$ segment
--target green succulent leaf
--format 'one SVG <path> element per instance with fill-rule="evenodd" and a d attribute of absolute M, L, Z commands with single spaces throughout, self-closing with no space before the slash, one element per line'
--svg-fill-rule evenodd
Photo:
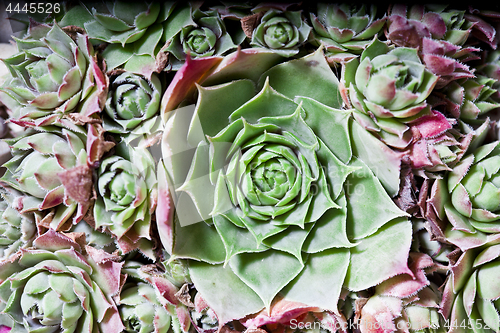
<path fill-rule="evenodd" d="M 202 262 L 190 261 L 189 268 L 190 275 L 203 297 L 211 307 L 217 314 L 219 322 L 226 322 L 235 319 L 239 319 L 249 314 L 258 312 L 263 308 L 264 304 L 261 298 L 248 286 L 228 267 L 223 267 L 223 265 L 212 265 Z M 214 280 L 212 276 L 217 276 L 218 278 Z M 234 297 L 236 293 L 239 297 Z"/>
<path fill-rule="evenodd" d="M 383 226 L 374 234 L 359 242 L 360 243 L 351 249 L 351 261 L 346 276 L 345 285 L 349 290 L 358 291 L 363 290 L 374 284 L 376 284 L 396 275 L 405 273 L 412 275 L 411 271 L 407 267 L 407 255 L 404 250 L 408 248 L 412 238 L 411 225 L 405 218 L 397 218 Z M 400 255 L 394 256 L 395 251 Z"/>

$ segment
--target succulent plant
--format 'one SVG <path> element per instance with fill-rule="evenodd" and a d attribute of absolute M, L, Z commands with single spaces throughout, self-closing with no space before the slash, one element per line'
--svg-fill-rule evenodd
<path fill-rule="evenodd" d="M 431 114 L 426 99 L 435 87 L 438 77 L 430 72 L 421 62 L 415 49 L 403 47 L 392 48 L 375 38 L 372 43 L 364 50 L 359 59 L 353 59 L 346 63 L 343 72 L 343 83 L 348 92 L 348 104 L 356 108 L 353 114 L 357 122 L 370 131 L 389 146 L 402 149 L 407 147 L 412 139 L 409 123 L 426 114 Z"/>
<path fill-rule="evenodd" d="M 19 52 L 3 61 L 9 69 L 11 76 L 0 89 L 0 99 L 12 112 L 10 121 L 23 126 L 45 126 L 65 122 L 62 118 L 74 113 L 81 119 L 89 120 L 92 115 L 99 112 L 104 102 L 107 87 L 105 78 L 94 58 L 93 48 L 86 35 L 76 34 L 75 41 L 71 38 L 55 23 L 51 26 L 43 24 L 30 26 L 29 36 L 23 39 L 15 39 Z"/>
<path fill-rule="evenodd" d="M 487 242 L 491 235 L 497 235 L 499 220 L 498 211 L 500 203 L 500 188 L 498 172 L 500 167 L 499 142 L 495 141 L 481 146 L 469 153 L 442 179 L 438 179 L 433 183 L 432 194 L 428 201 L 437 217 L 427 214 L 430 219 L 446 221 L 443 231 L 447 241 L 453 243 L 464 251 L 481 245 Z M 435 222 L 439 225 L 443 223 Z"/>
<path fill-rule="evenodd" d="M 60 229 L 67 221 L 76 223 L 82 219 L 90 205 L 90 201 L 92 194 L 92 171 L 88 163 L 87 142 L 84 132 L 75 132 L 68 129 L 51 126 L 45 128 L 45 132 L 39 132 L 31 129 L 22 135 L 12 139 L 6 140 L 11 147 L 13 158 L 4 164 L 6 171 L 1 180 L 13 188 L 24 193 L 22 200 L 18 205 L 21 212 L 30 212 L 55 208 L 55 214 L 50 223 L 50 227 L 56 230 Z"/>
<path fill-rule="evenodd" d="M 429 38 L 423 38 L 420 51 L 422 59 L 427 68 L 433 73 L 439 76 L 439 80 L 435 87 L 441 88 L 456 80 L 474 78 L 475 67 L 474 69 L 465 64 L 467 61 L 479 59 L 473 52 L 481 50 L 473 47 L 463 47 L 456 45 L 444 40 L 437 40 Z"/>
<path fill-rule="evenodd" d="M 220 67 L 199 84 L 196 108 L 182 107 L 168 116 L 162 143 L 163 157 L 158 169 L 159 192 L 156 219 L 162 243 L 173 259 L 186 259 L 191 279 L 201 295 L 215 312 L 220 325 L 272 306 L 273 300 L 278 297 L 335 312 L 342 284 L 353 290 L 360 290 L 377 284 L 391 276 L 407 272 L 406 259 L 410 244 L 411 228 L 405 213 L 397 208 L 368 167 L 351 153 L 349 125 L 350 112 L 336 109 L 339 105 L 338 82 L 320 49 L 305 57 L 270 66 L 247 72 L 244 62 L 256 63 L 272 56 L 272 52 L 251 50 L 247 53 L 238 51 L 226 57 Z M 195 59 L 185 64 L 174 78 L 172 92 L 185 84 L 184 71 L 191 67 L 199 70 L 207 60 Z M 383 209 L 366 217 L 366 205 Z M 369 266 L 362 253 L 374 250 Z M 322 290 L 326 287 L 331 291 L 327 297 Z M 377 268 L 367 274 L 367 266 Z M 365 131 L 356 125 L 354 131 Z M 236 80 L 224 80 L 228 75 Z"/>
<path fill-rule="evenodd" d="M 188 5 L 183 6 L 177 6 L 169 17 L 164 23 L 165 32 L 162 39 L 167 44 L 161 51 L 169 53 L 169 69 L 177 70 L 181 67 L 188 55 L 192 58 L 206 57 L 216 55 L 223 55 L 233 50 L 243 41 L 244 35 L 240 29 L 240 34 L 227 31 L 224 21 L 216 10 L 202 11 L 198 6 Z"/>
<path fill-rule="evenodd" d="M 155 162 L 150 153 L 144 149 L 133 148 L 122 143 L 116 146 L 116 151 L 114 155 L 103 159 L 99 168 L 96 186 L 97 197 L 94 207 L 94 216 L 96 227 L 106 227 L 117 239 L 119 247 L 126 253 L 137 248 L 150 257 L 154 258 L 150 241 L 151 215 L 156 207 L 157 198 Z"/>
<path fill-rule="evenodd" d="M 302 11 L 282 11 L 275 9 L 268 9 L 262 16 L 252 32 L 251 39 L 251 44 L 257 47 L 261 47 L 269 49 L 283 56 L 288 57 L 296 55 L 299 51 L 300 47 L 310 39 L 311 28 L 302 17 Z"/>
<path fill-rule="evenodd" d="M 168 324 L 160 318 L 156 324 L 161 324 L 162 329 L 158 332 L 182 332 L 184 333 L 193 332 L 196 327 L 192 325 L 193 319 L 190 315 L 190 310 L 195 308 L 200 309 L 201 303 L 195 306 L 192 301 L 189 284 L 183 284 L 180 288 L 171 282 L 171 276 L 169 271 L 166 272 L 160 271 L 156 265 L 142 265 L 139 267 L 129 261 L 125 266 L 124 272 L 128 274 L 137 281 L 137 277 L 141 280 L 138 282 L 147 282 L 148 285 L 153 288 L 156 296 L 156 300 L 155 304 L 160 303 L 163 310 L 157 309 L 165 315 L 164 309 L 170 318 L 170 326 L 173 330 L 168 330 Z M 151 293 L 151 289 L 147 288 L 148 292 Z"/>
<path fill-rule="evenodd" d="M 433 73 L 439 76 L 438 87 L 444 87 L 450 82 L 458 79 L 474 77 L 474 70 L 465 64 L 465 62 L 480 58 L 473 53 L 481 50 L 471 46 L 462 46 L 466 41 L 474 24 L 464 19 L 464 13 L 456 10 L 445 10 L 445 6 L 439 4 L 435 5 L 414 5 L 409 8 L 403 4 L 397 4 L 391 7 L 388 19 L 388 27 L 386 35 L 388 39 L 398 46 L 417 48 L 424 64 Z"/>
<path fill-rule="evenodd" d="M 138 262 L 129 262 L 124 263 L 122 272 L 127 274 L 127 280 L 123 287 L 119 296 L 118 307 L 119 312 L 125 327 L 124 332 L 154 333 L 167 333 L 171 326 L 171 314 L 161 303 L 162 296 L 158 294 L 157 290 L 152 286 L 142 277 L 145 274 L 140 270 L 143 265 Z M 170 306 L 170 311 L 173 311 L 173 306 Z"/>
<path fill-rule="evenodd" d="M 446 9 L 447 5 L 441 4 L 425 4 L 427 5 L 416 4 L 409 7 L 403 4 L 395 4 L 389 9 L 387 38 L 399 46 L 412 47 L 416 47 L 421 46 L 422 38 L 430 38 L 440 40 L 445 40 L 450 43 L 456 45 L 463 45 L 467 40 L 474 24 L 466 19 L 465 11 L 454 9 Z"/>
<path fill-rule="evenodd" d="M 500 264 L 499 257 L 499 248 L 498 241 L 485 244 L 480 247 L 464 251 L 458 260 L 450 269 L 451 273 L 443 290 L 443 300 L 441 306 L 441 311 L 446 319 L 448 332 L 495 331 L 500 331 L 498 310 L 500 306 L 498 299 L 500 295 L 498 291 L 500 287 L 496 278 Z"/>
<path fill-rule="evenodd" d="M 0 260 L 8 258 L 16 254 L 19 249 L 31 246 L 32 242 L 36 235 L 36 227 L 34 214 L 22 214 L 17 211 L 15 206 L 17 198 L 22 194 L 12 189 L 6 189 L 2 191 L 2 200 L 0 203 L 1 218 L 0 219 Z"/>
<path fill-rule="evenodd" d="M 442 113 L 432 110 L 432 114 L 421 116 L 410 124 L 410 130 L 412 134 L 412 141 L 407 150 L 411 165 L 415 173 L 421 175 L 426 172 L 431 172 L 449 170 L 460 161 L 467 150 L 472 139 L 473 133 L 464 134 L 452 127 L 453 122 L 445 117 Z"/>
<path fill-rule="evenodd" d="M 150 79 L 151 73 L 162 71 L 165 65 L 161 62 L 156 64 L 156 57 L 161 48 L 160 41 L 163 34 L 162 24 L 171 13 L 174 6 L 174 2 L 159 3 L 154 1 L 133 3 L 126 1 L 95 1 L 76 5 L 67 12 L 61 21 L 61 25 L 75 25 L 85 30 L 93 41 L 100 41 L 108 44 L 101 54 L 107 65 L 108 71 L 122 66 L 125 70 L 144 75 Z"/>
<path fill-rule="evenodd" d="M 137 41 L 147 33 L 148 28 L 152 26 L 160 15 L 161 5 L 156 2 L 144 2 L 132 3 L 124 1 L 107 2 L 103 1 L 97 1 L 87 4 L 82 4 L 92 16 L 93 20 L 85 22 L 84 26 L 90 38 L 100 40 L 109 43 L 118 43 L 123 45 Z"/>
<path fill-rule="evenodd" d="M 150 81 L 139 75 L 127 72 L 124 72 L 111 79 L 103 116 L 103 126 L 106 131 L 127 136 L 127 140 L 131 140 L 139 136 L 148 136 L 153 134 L 158 131 L 160 120 L 159 114 L 162 86 L 157 76 L 153 74 Z"/>
<path fill-rule="evenodd" d="M 446 332 L 443 318 L 439 312 L 439 306 L 441 295 L 434 283 L 430 282 L 426 275 L 435 271 L 433 260 L 427 255 L 420 253 L 410 253 L 409 266 L 413 274 L 400 275 L 387 280 L 375 288 L 375 294 L 362 302 L 363 304 L 356 314 L 356 320 L 362 333 L 387 332 L 427 332 L 431 333 Z"/>
<path fill-rule="evenodd" d="M 10 27 L 12 31 L 12 36 L 22 39 L 29 35 L 29 29 L 32 22 L 51 24 L 54 20 L 59 21 L 63 17 L 67 10 L 67 2 L 56 3 L 55 1 L 41 6 L 40 11 L 36 10 L 15 10 L 14 6 L 10 12 L 6 10 L 9 14 Z M 3 42 L 7 41 L 9 36 L 4 36 Z M 3 34 L 7 34 L 6 30 Z"/>
<path fill-rule="evenodd" d="M 441 39 L 445 36 L 447 29 L 445 21 L 438 13 L 432 11 L 426 10 L 426 6 L 418 4 L 409 7 L 403 4 L 394 4 L 389 10 L 386 37 L 398 46 L 409 47 L 415 48 L 421 46 L 421 42 L 423 37 Z"/>
<path fill-rule="evenodd" d="M 69 236 L 50 230 L 33 241 L 35 248 L 23 250 L 15 260 L 0 262 L 0 307 L 4 316 L 8 315 L 14 323 L 11 331 L 37 332 L 41 331 L 52 332 L 63 330 L 67 332 L 88 332 L 103 331 L 120 333 L 124 328 L 119 315 L 117 306 L 111 297 L 120 293 L 121 268 L 123 264 L 116 262 L 117 257 L 88 246 L 82 247 Z"/>
<path fill-rule="evenodd" d="M 477 74 L 476 78 L 467 79 L 463 79 L 458 82 L 456 81 L 451 82 L 438 93 L 445 95 L 443 96 L 447 105 L 447 110 L 455 117 L 463 120 L 467 122 L 471 122 L 493 110 L 500 107 L 500 101 L 495 100 L 495 96 L 499 94 L 495 87 L 497 80 L 492 78 Z"/>
<path fill-rule="evenodd" d="M 353 4 L 341 3 L 337 4 L 329 3 L 317 3 L 317 13 L 311 13 L 310 17 L 312 25 L 314 38 L 311 42 L 318 45 L 322 42 L 325 46 L 329 58 L 344 60 L 355 57 L 362 52 L 371 41 L 375 35 L 379 33 L 386 23 L 386 17 L 378 18 L 376 5 Z"/>

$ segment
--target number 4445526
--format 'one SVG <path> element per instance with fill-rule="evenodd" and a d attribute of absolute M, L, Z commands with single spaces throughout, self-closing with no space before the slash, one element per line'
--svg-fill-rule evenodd
<path fill-rule="evenodd" d="M 22 6 L 18 3 L 15 4 L 9 3 L 6 8 L 6 12 L 10 14 L 11 13 L 28 13 L 35 14 L 33 13 L 44 14 L 58 13 L 61 11 L 61 7 L 59 3 L 26 3 Z"/>

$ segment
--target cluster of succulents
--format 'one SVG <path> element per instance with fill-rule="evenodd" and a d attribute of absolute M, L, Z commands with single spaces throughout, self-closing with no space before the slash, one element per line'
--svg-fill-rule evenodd
<path fill-rule="evenodd" d="M 54 15 L 12 15 L 12 19 L 25 24 L 11 40 L 18 52 L 2 60 L 8 71 L 0 85 L 2 164 L 0 170 L 0 333 L 34 332 L 247 333 L 500 332 L 500 50 L 500 13 L 490 9 L 458 8 L 441 4 L 376 6 L 368 3 L 296 3 L 158 2 L 145 0 L 134 3 L 123 1 L 63 2 Z"/>

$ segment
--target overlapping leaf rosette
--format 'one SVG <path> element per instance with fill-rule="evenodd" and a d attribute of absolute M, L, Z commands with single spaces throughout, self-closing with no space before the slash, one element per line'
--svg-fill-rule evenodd
<path fill-rule="evenodd" d="M 60 331 L 71 332 L 121 332 L 124 328 L 116 305 L 112 297 L 118 295 L 124 278 L 121 274 L 122 263 L 117 262 L 120 258 L 77 242 L 75 235 L 66 235 L 51 230 L 34 240 L 34 248 L 22 250 L 14 260 L 0 262 L 0 307 L 2 311 L 0 321 L 6 326 L 12 328 L 11 332 L 56 332 Z"/>
<path fill-rule="evenodd" d="M 149 27 L 155 23 L 160 13 L 161 7 L 159 3 L 155 2 L 139 2 L 134 4 L 124 1 L 109 2 L 101 1 L 96 1 L 88 4 L 83 4 L 86 9 L 92 14 L 93 20 L 85 23 L 85 28 L 88 33 L 90 38 L 102 40 L 107 43 L 112 43 L 123 44 L 132 43 L 140 39 L 146 34 Z"/>
<path fill-rule="evenodd" d="M 495 99 L 499 93 L 495 87 L 497 80 L 491 77 L 479 75 L 475 78 L 450 82 L 445 88 L 441 89 L 438 95 L 443 95 L 448 111 L 456 118 L 475 125 L 483 123 L 486 115 L 491 111 L 500 107 L 500 101 Z"/>
<path fill-rule="evenodd" d="M 495 141 L 478 147 L 465 156 L 443 179 L 437 179 L 433 184 L 428 201 L 429 208 L 426 217 L 441 231 L 437 233 L 441 239 L 456 245 L 463 251 L 480 246 L 498 236 L 500 219 L 499 215 L 500 195 L 499 171 L 500 167 L 500 153 L 499 142 Z"/>
<path fill-rule="evenodd" d="M 432 74 L 420 60 L 416 49 L 404 47 L 392 48 L 375 38 L 372 43 L 364 50 L 359 59 L 353 59 L 345 64 L 343 71 L 344 99 L 347 105 L 355 108 L 353 115 L 357 122 L 386 144 L 395 149 L 409 153 L 413 169 L 425 168 L 432 171 L 448 169 L 448 164 L 458 161 L 460 154 L 466 150 L 467 146 L 464 136 L 459 133 L 452 133 L 452 123 L 441 113 L 431 108 L 427 101 L 438 80 L 438 76 Z"/>
<path fill-rule="evenodd" d="M 103 116 L 103 127 L 107 132 L 120 134 L 122 138 L 129 142 L 136 138 L 150 138 L 159 130 L 161 125 L 160 112 L 160 103 L 162 90 L 162 86 L 158 77 L 153 73 L 150 80 L 140 75 L 128 72 L 123 72 L 111 78 L 109 87 L 108 96 L 105 104 Z"/>
<path fill-rule="evenodd" d="M 351 152 L 350 111 L 339 110 L 341 99 L 338 92 L 338 81 L 320 50 L 302 58 L 286 61 L 272 51 L 248 49 L 238 51 L 223 58 L 208 58 L 188 61 L 177 74 L 164 97 L 163 106 L 165 111 L 173 110 L 182 100 L 176 91 L 186 94 L 196 85 L 198 90 L 196 103 L 165 114 L 167 121 L 162 143 L 163 159 L 158 168 L 159 198 L 156 214 L 157 227 L 164 247 L 174 259 L 186 259 L 191 279 L 197 290 L 215 312 L 221 326 L 232 320 L 254 315 L 264 308 L 271 309 L 279 298 L 294 302 L 295 309 L 314 307 L 338 314 L 337 302 L 343 285 L 350 290 L 362 290 L 375 285 L 390 277 L 408 272 L 407 257 L 411 240 L 411 225 L 393 202 L 371 170 Z M 358 125 L 354 127 L 355 136 L 365 135 L 368 140 L 379 142 Z"/>
<path fill-rule="evenodd" d="M 480 58 L 475 52 L 479 52 L 480 48 L 464 45 L 468 38 L 474 23 L 466 19 L 465 12 L 457 10 L 446 10 L 446 5 L 413 5 L 409 7 L 403 4 L 396 4 L 390 8 L 386 37 L 398 46 L 418 48 L 422 60 L 431 72 L 439 76 L 439 81 L 437 85 L 440 88 L 457 79 L 474 78 L 474 69 L 465 64 L 469 61 Z M 485 30 L 489 27 L 479 26 L 478 30 Z"/>
<path fill-rule="evenodd" d="M 211 311 L 200 295 L 194 289 L 187 270 L 186 264 L 177 259 L 173 259 L 168 261 L 163 262 L 163 267 L 159 269 L 159 263 L 155 265 L 144 265 L 138 266 L 129 260 L 125 265 L 124 272 L 128 274 L 132 277 L 134 281 L 139 282 L 146 298 L 149 298 L 154 291 L 156 298 L 156 302 L 149 299 L 147 301 L 141 300 L 141 305 L 148 302 L 154 304 L 155 312 L 155 318 L 153 322 L 146 320 L 144 324 L 156 325 L 159 332 L 165 332 L 169 331 L 186 333 L 195 331 L 209 333 L 213 333 L 216 329 L 210 328 L 205 330 L 203 323 L 201 321 L 207 322 L 205 316 Z M 135 315 L 131 309 L 125 310 L 132 315 L 131 320 Z M 162 318 L 161 315 L 166 313 L 170 318 Z M 142 286 L 146 281 L 150 288 Z M 157 309 L 158 303 L 161 304 L 162 309 Z M 143 305 L 145 306 L 152 310 L 151 305 Z M 140 299 L 134 297 L 136 303 Z M 217 322 L 215 318 L 215 326 L 217 326 Z M 129 285 L 135 288 L 133 284 Z M 197 313 L 200 317 L 195 316 Z"/>
<path fill-rule="evenodd" d="M 447 9 L 448 5 L 442 4 L 425 4 L 427 5 L 416 4 L 409 7 L 403 4 L 395 4 L 389 8 L 388 28 L 385 36 L 399 46 L 412 47 L 421 46 L 422 38 L 429 38 L 439 40 L 445 40 L 450 43 L 456 45 L 463 45 L 467 40 L 475 24 L 469 18 L 463 10 L 452 9 Z"/>
<path fill-rule="evenodd" d="M 1 191 L 2 200 L 0 203 L 1 218 L 0 216 L 0 260 L 6 259 L 16 254 L 19 249 L 30 247 L 37 233 L 34 214 L 22 214 L 17 211 L 16 206 L 17 203 L 22 194 L 15 190 L 9 188 Z"/>
<path fill-rule="evenodd" d="M 420 253 L 411 252 L 409 256 L 409 264 L 412 274 L 404 274 L 391 278 L 376 286 L 374 295 L 367 298 L 358 298 L 357 303 L 355 321 L 362 333 L 389 332 L 427 332 L 431 333 L 446 332 L 444 325 L 444 319 L 439 312 L 439 307 L 441 300 L 441 293 L 435 283 L 430 281 L 428 277 L 438 269 L 430 256 Z"/>
<path fill-rule="evenodd" d="M 127 280 L 122 289 L 117 302 L 119 312 L 125 327 L 124 332 L 154 333 L 166 333 L 170 330 L 172 317 L 170 312 L 161 304 L 166 303 L 166 301 L 151 284 L 147 282 L 146 274 L 141 269 L 144 265 L 139 262 L 128 261 L 123 265 L 122 273 L 127 274 Z M 173 305 L 170 305 L 170 311 L 174 309 Z"/>
<path fill-rule="evenodd" d="M 377 12 L 377 7 L 373 5 L 355 4 L 351 4 L 343 3 L 339 4 L 329 3 L 318 3 L 316 13 L 310 13 L 310 17 L 312 25 L 314 37 L 311 42 L 318 45 L 322 42 L 325 47 L 329 60 L 340 62 L 351 59 L 362 52 L 371 41 L 382 29 L 386 22 L 386 16 L 378 19 Z"/>
<path fill-rule="evenodd" d="M 98 170 L 96 185 L 97 198 L 94 205 L 93 214 L 96 227 L 106 227 L 117 239 L 117 243 L 123 253 L 127 253 L 137 248 L 150 258 L 154 258 L 150 234 L 152 215 L 156 207 L 157 199 L 156 169 L 154 159 L 146 149 L 134 148 L 122 143 L 115 147 L 115 154 L 103 159 Z"/>
<path fill-rule="evenodd" d="M 163 34 L 163 28 L 161 24 L 171 13 L 174 3 L 170 2 L 162 4 L 154 1 L 132 3 L 127 1 L 93 1 L 75 6 L 66 13 L 61 22 L 64 25 L 75 25 L 85 30 L 92 40 L 101 41 L 109 44 L 101 54 L 106 62 L 108 71 L 121 66 L 127 70 L 149 77 L 153 72 L 162 70 L 162 67 L 156 64 L 156 56 L 161 48 L 160 41 Z"/>
<path fill-rule="evenodd" d="M 257 8 L 258 13 L 254 14 L 257 19 L 254 24 L 249 26 L 249 31 L 245 31 L 251 40 L 251 45 L 260 48 L 266 48 L 286 57 L 291 57 L 299 53 L 301 48 L 310 38 L 312 28 L 308 25 L 303 17 L 302 11 L 296 11 L 282 10 L 279 7 L 275 8 L 264 6 Z"/>
<path fill-rule="evenodd" d="M 199 5 L 191 4 L 177 6 L 163 25 L 165 31 L 162 40 L 165 44 L 161 51 L 168 53 L 169 60 L 168 65 L 168 69 L 178 70 L 185 61 L 187 56 L 194 58 L 205 57 L 217 55 L 223 55 L 235 49 L 238 45 L 242 43 L 245 37 L 241 28 L 229 32 L 224 21 L 218 11 L 214 10 L 201 10 Z"/>
<path fill-rule="evenodd" d="M 92 148 L 94 142 L 92 132 L 87 137 L 85 131 L 79 126 L 74 127 L 75 131 L 54 126 L 45 126 L 43 133 L 30 129 L 22 135 L 5 141 L 11 146 L 12 158 L 3 165 L 7 170 L 0 180 L 9 186 L 23 193 L 16 206 L 21 213 L 47 210 L 52 209 L 51 216 L 45 220 L 45 226 L 58 230 L 62 228 L 67 230 L 72 224 L 80 221 L 88 210 L 92 196 L 92 166 L 91 162 L 95 156 Z"/>
<path fill-rule="evenodd" d="M 443 298 L 440 311 L 446 319 L 446 326 L 449 332 L 496 332 L 500 330 L 500 318 L 498 312 L 500 308 L 500 286 L 497 278 L 500 265 L 500 246 L 497 239 L 477 248 L 466 250 L 450 269 L 451 273 L 443 290 Z"/>
<path fill-rule="evenodd" d="M 107 83 L 104 75 L 95 61 L 93 48 L 87 36 L 77 33 L 74 40 L 55 23 L 51 25 L 41 24 L 31 24 L 29 31 L 29 35 L 23 39 L 15 39 L 19 53 L 3 60 L 10 72 L 11 76 L 0 89 L 0 99 L 12 112 L 10 121 L 23 126 L 45 126 L 58 123 L 64 125 L 70 121 L 64 118 L 77 119 L 82 122 L 89 122 L 93 114 L 100 112 L 106 96 Z"/>

